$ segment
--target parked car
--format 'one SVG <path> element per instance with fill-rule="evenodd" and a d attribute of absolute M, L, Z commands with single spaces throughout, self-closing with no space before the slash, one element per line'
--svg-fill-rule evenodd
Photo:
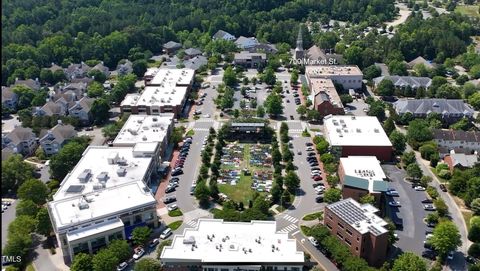
<path fill-rule="evenodd" d="M 298 155 L 302 155 L 302 152 L 300 151 L 297 152 Z"/>
<path fill-rule="evenodd" d="M 392 196 L 398 197 L 399 195 L 399 194 L 396 190 L 392 189 L 388 190 L 386 193 L 386 195 L 390 196 L 394 197 Z"/>
<path fill-rule="evenodd" d="M 434 211 L 437 209 L 433 206 L 435 205 L 429 204 L 425 204 L 424 206 L 424 210 L 429 211 Z"/>
<path fill-rule="evenodd" d="M 166 228 L 160 235 L 161 240 L 162 239 L 165 239 L 169 237 L 172 233 L 172 230 L 170 228 Z"/>
<path fill-rule="evenodd" d="M 424 248 L 431 249 L 433 249 L 433 246 L 426 240 L 422 243 L 424 243 Z"/>
<path fill-rule="evenodd" d="M 440 186 L 440 188 L 443 192 L 447 192 L 447 189 L 445 185 L 444 184 L 440 184 L 439 188 Z"/>
<path fill-rule="evenodd" d="M 313 183 L 312 185 L 314 188 L 319 186 L 323 186 L 324 188 L 324 184 L 322 183 Z"/>
<path fill-rule="evenodd" d="M 306 146 L 313 146 L 314 144 L 310 142 L 305 143 Z"/>
<path fill-rule="evenodd" d="M 175 204 L 171 204 L 173 205 L 169 205 L 167 208 L 168 211 L 173 211 L 178 209 L 178 206 Z"/>
<path fill-rule="evenodd" d="M 477 259 L 471 256 L 466 256 L 465 259 L 468 263 L 472 264 L 472 265 L 477 263 L 478 261 Z"/>
<path fill-rule="evenodd" d="M 312 236 L 311 236 L 309 237 L 308 238 L 308 239 L 312 245 L 316 247 L 317 246 L 319 245 L 317 240 Z"/>
<path fill-rule="evenodd" d="M 193 195 L 195 191 L 195 187 L 196 186 L 192 185 L 190 191 L 190 195 Z"/>
<path fill-rule="evenodd" d="M 416 186 L 415 185 L 414 190 L 419 191 L 425 191 L 426 189 L 422 186 Z"/>
<path fill-rule="evenodd" d="M 93 131 L 94 129 L 94 128 L 90 126 L 91 127 L 88 127 L 84 130 L 89 131 Z"/>
<path fill-rule="evenodd" d="M 426 250 L 422 252 L 422 257 L 432 260 L 435 260 L 437 255 L 436 256 L 436 252 L 432 250 Z"/>
<path fill-rule="evenodd" d="M 421 202 L 423 203 L 432 204 L 433 202 L 433 200 L 427 198 L 427 199 L 422 200 Z"/>
<path fill-rule="evenodd" d="M 172 186 L 167 186 L 166 190 L 165 188 L 165 193 L 170 193 L 176 190 L 176 188 Z"/>
<path fill-rule="evenodd" d="M 389 206 L 396 207 L 400 207 L 401 205 L 399 201 L 391 201 L 387 204 L 389 204 Z"/>
<path fill-rule="evenodd" d="M 117 271 L 121 271 L 126 269 L 128 267 L 128 263 L 127 262 L 124 262 L 120 263 L 117 267 Z"/>
<path fill-rule="evenodd" d="M 325 200 L 324 199 L 323 195 L 319 195 L 321 196 L 317 196 L 315 199 L 315 200 L 317 203 L 321 203 Z"/>
<path fill-rule="evenodd" d="M 179 170 L 174 170 L 171 175 L 172 176 L 177 176 L 183 174 L 183 170 L 181 169 L 177 169 Z"/>
<path fill-rule="evenodd" d="M 177 201 L 176 200 L 176 197 L 175 196 L 172 196 L 164 198 L 163 203 L 167 204 L 173 202 Z"/>
<path fill-rule="evenodd" d="M 312 179 L 315 181 L 320 181 L 324 179 L 320 176 L 316 176 Z"/>
<path fill-rule="evenodd" d="M 159 244 L 159 240 L 160 239 L 156 238 L 154 239 L 149 243 L 149 247 L 152 248 L 158 245 Z"/>
<path fill-rule="evenodd" d="M 133 254 L 133 259 L 136 261 L 140 259 L 145 253 L 145 250 L 142 248 L 140 247 L 136 249 L 134 255 Z"/>

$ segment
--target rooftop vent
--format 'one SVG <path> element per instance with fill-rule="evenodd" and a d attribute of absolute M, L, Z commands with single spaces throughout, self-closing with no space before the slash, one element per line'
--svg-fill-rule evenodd
<path fill-rule="evenodd" d="M 127 172 L 126 168 L 120 167 L 122 168 L 118 168 L 117 171 L 117 175 L 121 177 L 125 176 Z"/>
<path fill-rule="evenodd" d="M 79 181 L 83 183 L 88 182 L 89 178 L 90 180 L 91 174 L 91 170 L 89 169 L 84 169 L 82 173 L 78 176 Z"/>

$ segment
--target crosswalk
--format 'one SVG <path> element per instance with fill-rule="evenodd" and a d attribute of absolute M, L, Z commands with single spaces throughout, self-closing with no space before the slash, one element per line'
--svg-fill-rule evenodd
<path fill-rule="evenodd" d="M 278 232 L 284 233 L 288 233 L 296 229 L 298 229 L 298 226 L 295 224 L 290 224 L 290 225 L 285 227 Z"/>
<path fill-rule="evenodd" d="M 209 128 L 193 128 L 194 131 L 209 131 Z"/>
<path fill-rule="evenodd" d="M 300 220 L 287 214 L 284 216 L 283 215 L 283 219 L 287 220 L 288 221 L 294 223 L 296 223 Z"/>
<path fill-rule="evenodd" d="M 301 129 L 289 129 L 288 132 L 291 133 L 301 133 L 304 131 Z"/>
<path fill-rule="evenodd" d="M 196 227 L 197 223 L 197 221 L 196 220 L 192 220 L 186 223 L 186 224 L 191 227 L 194 228 Z"/>

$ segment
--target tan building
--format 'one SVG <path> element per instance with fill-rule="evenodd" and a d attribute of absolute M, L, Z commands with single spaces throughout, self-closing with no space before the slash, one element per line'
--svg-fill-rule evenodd
<path fill-rule="evenodd" d="M 314 108 L 319 112 L 322 117 L 329 115 L 343 115 L 345 112 L 343 105 L 339 96 L 332 80 L 331 79 L 313 78 L 306 78 L 309 85 L 311 92 L 311 98 Z"/>
<path fill-rule="evenodd" d="M 65 262 L 71 262 L 76 254 L 81 252 L 92 253 L 107 245 L 114 239 L 129 239 L 134 228 L 141 226 L 158 227 L 158 220 L 156 210 L 156 201 L 148 185 L 152 174 L 156 169 L 155 160 L 152 156 L 155 152 L 150 143 L 138 143 L 133 147 L 116 147 L 90 146 L 86 149 L 77 165 L 63 180 L 58 190 L 53 197 L 53 201 L 48 202 L 48 208 L 54 231 L 63 254 Z"/>
<path fill-rule="evenodd" d="M 345 90 L 352 89 L 362 89 L 362 84 L 363 74 L 360 69 L 356 66 L 329 65 L 325 65 L 315 66 L 311 65 L 306 67 L 305 74 L 307 78 L 307 81 L 314 78 L 327 79 L 331 79 L 335 83 L 342 85 Z"/>
<path fill-rule="evenodd" d="M 351 198 L 348 198 L 343 200 L 326 206 L 324 216 L 324 223 L 331 232 L 332 235 L 338 238 L 349 247 L 351 253 L 356 256 L 363 257 L 371 266 L 381 266 L 384 262 L 386 258 L 388 245 L 388 231 L 385 227 L 388 223 L 376 215 L 378 211 L 375 207 L 369 204 L 360 204 Z"/>

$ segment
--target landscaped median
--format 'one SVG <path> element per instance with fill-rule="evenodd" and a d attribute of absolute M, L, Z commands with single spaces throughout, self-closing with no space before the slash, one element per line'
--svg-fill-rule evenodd
<path fill-rule="evenodd" d="M 168 225 L 168 229 L 169 228 L 173 231 L 179 228 L 182 224 L 183 223 L 182 220 L 178 220 L 178 221 L 173 222 Z"/>
<path fill-rule="evenodd" d="M 182 216 L 183 214 L 181 210 L 179 209 L 175 209 L 177 210 L 169 211 L 168 214 L 170 217 L 175 217 Z"/>
<path fill-rule="evenodd" d="M 303 217 L 302 220 L 307 221 L 312 221 L 317 219 L 320 220 L 323 218 L 323 212 L 317 212 L 309 214 L 308 214 Z"/>

